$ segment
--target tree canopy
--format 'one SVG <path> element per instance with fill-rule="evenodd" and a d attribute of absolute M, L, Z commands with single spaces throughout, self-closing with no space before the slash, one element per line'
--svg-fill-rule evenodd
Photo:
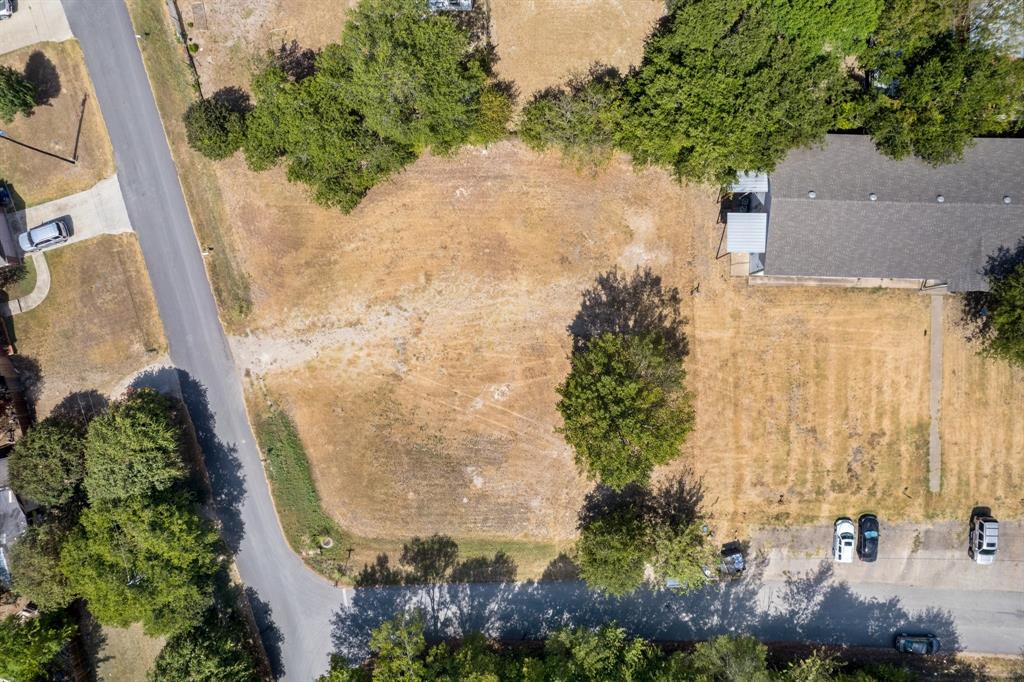
<path fill-rule="evenodd" d="M 85 485 L 90 501 L 95 502 L 143 497 L 166 489 L 185 478 L 185 469 L 181 454 L 180 430 L 174 422 L 169 402 L 153 389 L 142 389 L 113 404 L 89 424 L 86 440 L 86 464 Z"/>
<path fill-rule="evenodd" d="M 0 66 L 0 122 L 7 123 L 12 122 L 17 114 L 30 115 L 36 104 L 36 89 L 19 71 L 7 66 Z"/>
<path fill-rule="evenodd" d="M 775 6 L 794 9 L 784 14 L 793 25 L 801 3 L 742 0 L 676 0 L 664 25 L 648 39 L 642 64 L 625 82 L 623 123 L 617 143 L 639 163 L 668 166 L 683 178 L 724 183 L 743 170 L 772 170 L 790 149 L 822 139 L 836 119 L 836 111 L 847 84 L 837 51 L 825 52 L 820 44 L 827 34 L 812 40 L 799 39 L 785 33 Z M 861 20 L 852 30 L 862 32 L 871 21 Z"/>
<path fill-rule="evenodd" d="M 172 634 L 189 628 L 213 602 L 213 578 L 220 566 L 217 556 L 218 536 L 210 525 L 197 516 L 187 495 L 176 493 L 174 501 L 136 498 L 106 503 L 95 503 L 80 516 L 81 528 L 68 539 L 61 552 L 60 566 L 73 591 L 86 599 L 91 613 L 102 623 L 123 627 L 140 621 L 149 635 Z"/>
<path fill-rule="evenodd" d="M 75 627 L 65 623 L 61 616 L 44 616 L 23 621 L 13 616 L 0 620 L 0 677 L 14 682 L 31 682 L 42 676 L 50 664 L 74 633 Z"/>
<path fill-rule="evenodd" d="M 85 447 L 82 433 L 77 425 L 59 418 L 51 417 L 40 422 L 15 444 L 10 457 L 9 470 L 12 486 L 19 494 L 45 506 L 58 506 L 68 503 L 76 496 L 85 473 Z"/>
<path fill-rule="evenodd" d="M 866 682 L 905 679 L 898 668 L 876 666 L 847 674 L 835 660 L 814 653 L 783 668 L 770 667 L 766 647 L 750 636 L 722 636 L 697 644 L 692 653 L 665 653 L 644 638 L 630 636 L 624 629 L 613 623 L 595 628 L 563 628 L 551 633 L 541 651 L 496 646 L 478 633 L 469 633 L 458 643 L 427 644 L 422 618 L 417 615 L 400 615 L 376 627 L 370 639 L 371 659 L 366 666 L 352 669 L 342 657 L 334 657 L 330 671 L 316 682 L 538 682 L 548 680 L 562 682 L 705 682 Z"/>
<path fill-rule="evenodd" d="M 680 360 L 666 352 L 664 340 L 653 334 L 640 336 L 605 333 L 589 342 L 585 349 L 572 355 L 570 374 L 558 391 L 561 399 L 557 405 L 564 422 L 562 433 L 575 451 L 577 463 L 591 476 L 614 489 L 621 489 L 631 483 L 646 483 L 655 465 L 666 463 L 678 456 L 680 447 L 693 425 L 693 415 L 688 396 L 683 387 L 684 375 Z"/>
<path fill-rule="evenodd" d="M 465 142 L 473 125 L 479 100 L 486 78 L 483 66 L 471 53 L 468 35 L 448 16 L 428 11 L 426 0 L 362 0 L 346 21 L 340 44 L 326 48 L 318 66 L 325 78 L 337 88 L 335 97 L 359 113 L 366 128 L 374 134 L 420 151 L 429 147 L 446 152 Z"/>
<path fill-rule="evenodd" d="M 41 611 L 57 611 L 68 605 L 77 597 L 60 568 L 60 552 L 68 530 L 53 520 L 31 526 L 13 545 L 10 552 L 12 587 L 15 592 L 35 603 Z"/>
<path fill-rule="evenodd" d="M 1020 263 L 1006 275 L 996 275 L 989 278 L 990 291 L 987 297 L 987 314 L 984 320 L 985 330 L 983 341 L 986 352 L 1020 366 L 1024 366 L 1024 263 Z"/>
<path fill-rule="evenodd" d="M 373 186 L 417 158 L 427 148 L 444 154 L 467 142 L 488 143 L 503 135 L 512 107 L 510 96 L 489 82 L 481 52 L 472 48 L 469 37 L 448 15 L 429 12 L 425 0 L 363 0 L 349 16 L 339 43 L 327 45 L 315 58 L 315 67 L 294 77 L 276 57 L 253 78 L 254 109 L 247 115 L 244 151 L 251 169 L 265 170 L 284 158 L 289 180 L 310 185 L 315 202 L 350 212 Z"/>
<path fill-rule="evenodd" d="M 249 682 L 260 678 L 257 663 L 252 651 L 252 644 L 246 638 L 246 625 L 233 609 L 225 610 L 211 608 L 201 622 L 194 627 L 172 636 L 163 647 L 148 676 L 149 682 L 177 682 L 185 680 L 208 682 Z"/>
<path fill-rule="evenodd" d="M 645 566 L 650 554 L 650 544 L 645 510 L 634 504 L 623 504 L 583 524 L 576 545 L 576 551 L 581 577 L 592 587 L 606 591 L 614 595 L 622 595 L 633 591 L 643 583 Z"/>

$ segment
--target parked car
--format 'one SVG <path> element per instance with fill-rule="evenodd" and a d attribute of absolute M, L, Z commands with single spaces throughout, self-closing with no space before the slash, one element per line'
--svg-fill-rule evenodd
<path fill-rule="evenodd" d="M 993 564 L 998 547 L 998 537 L 999 525 L 997 520 L 989 515 L 976 514 L 971 517 L 969 536 L 968 554 L 978 564 L 986 565 Z"/>
<path fill-rule="evenodd" d="M 877 518 L 874 514 L 864 514 L 859 517 L 858 522 L 857 554 L 860 560 L 866 562 L 874 562 L 877 558 L 877 553 L 879 538 L 879 524 Z"/>
<path fill-rule="evenodd" d="M 721 562 L 719 568 L 720 575 L 727 578 L 736 578 L 742 575 L 745 568 L 745 558 L 743 552 L 743 545 L 737 541 L 733 541 L 723 545 L 721 552 Z"/>
<path fill-rule="evenodd" d="M 913 635 L 905 633 L 900 633 L 895 636 L 894 643 L 896 650 L 901 653 L 907 653 L 919 655 L 929 655 L 937 653 L 941 648 L 939 639 L 933 634 L 919 634 Z"/>
<path fill-rule="evenodd" d="M 8 19 L 13 16 L 14 9 L 12 0 L 0 0 L 0 20 Z"/>
<path fill-rule="evenodd" d="M 70 237 L 70 231 L 65 221 L 58 219 L 39 226 L 19 235 L 19 245 L 25 253 L 37 251 L 66 242 Z"/>
<path fill-rule="evenodd" d="M 834 528 L 833 551 L 833 557 L 836 562 L 845 563 L 850 563 L 853 559 L 855 540 L 855 528 L 852 520 L 846 517 L 841 517 L 835 521 Z"/>

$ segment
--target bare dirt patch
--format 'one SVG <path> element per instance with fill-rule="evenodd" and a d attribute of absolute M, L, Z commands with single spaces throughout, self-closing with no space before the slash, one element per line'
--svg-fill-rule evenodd
<path fill-rule="evenodd" d="M 103 119 L 77 41 L 70 40 L 60 43 L 41 43 L 0 56 L 0 63 L 26 73 L 47 102 L 36 107 L 30 117 L 18 116 L 14 122 L 3 127 L 12 138 L 66 158 L 74 157 L 78 138 L 77 161 L 74 165 L 5 141 L 0 143 L 0 177 L 7 181 L 27 205 L 33 205 L 85 190 L 114 173 L 113 155 Z M 81 119 L 80 138 L 77 130 Z"/>
<path fill-rule="evenodd" d="M 943 396 L 941 407 L 942 493 L 935 502 L 935 514 L 966 517 L 973 505 L 989 506 L 997 516 L 1019 516 L 1024 513 L 1024 422 L 1021 418 L 1020 406 L 1024 403 L 1024 371 L 1005 362 L 978 355 L 978 345 L 965 340 L 965 330 L 960 326 L 961 302 L 958 297 L 950 297 L 945 301 L 944 318 L 945 322 Z"/>
<path fill-rule="evenodd" d="M 491 34 L 499 59 L 496 69 L 500 77 L 516 82 L 524 102 L 536 91 L 561 83 L 574 72 L 583 72 L 596 62 L 615 67 L 624 72 L 641 61 L 644 41 L 664 12 L 663 0 L 490 0 Z"/>
<path fill-rule="evenodd" d="M 50 293 L 39 307 L 13 318 L 13 326 L 21 362 L 36 365 L 35 395 L 37 416 L 43 417 L 68 394 L 78 391 L 96 390 L 109 395 L 121 386 L 123 378 L 152 363 L 167 348 L 140 250 L 134 234 L 98 237 L 46 253 L 52 279 Z"/>

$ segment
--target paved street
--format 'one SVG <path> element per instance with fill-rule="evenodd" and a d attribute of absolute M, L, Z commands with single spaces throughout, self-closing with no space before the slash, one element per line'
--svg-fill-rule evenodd
<path fill-rule="evenodd" d="M 748 631 L 768 639 L 793 639 L 887 646 L 895 630 L 933 629 L 950 647 L 1015 654 L 1024 639 L 1024 594 L 1014 562 L 992 568 L 991 582 L 972 584 L 975 568 L 962 557 L 948 569 L 968 578 L 952 587 L 908 583 L 884 584 L 886 565 L 840 572 L 820 559 L 821 531 L 813 528 L 807 551 L 773 553 L 766 545 L 766 565 L 754 567 L 744 581 L 711 588 L 684 599 L 646 592 L 621 601 L 603 598 L 574 583 L 450 586 L 433 590 L 410 588 L 339 590 L 310 572 L 290 550 L 280 531 L 244 407 L 240 380 L 222 331 L 197 244 L 125 6 L 121 0 L 63 0 L 72 29 L 81 43 L 111 137 L 128 216 L 140 239 L 175 366 L 207 456 L 225 525 L 224 536 L 237 550 L 238 567 L 259 613 L 270 611 L 273 625 L 264 629 L 264 638 L 286 679 L 307 682 L 325 669 L 331 650 L 360 655 L 369 629 L 398 610 L 428 604 L 434 624 L 446 633 L 478 628 L 505 637 L 538 635 L 557 625 L 595 623 L 615 619 L 639 633 L 666 639 L 701 637 L 717 632 Z M 956 551 L 955 527 L 949 528 L 948 551 Z M 909 566 L 925 560 L 924 549 L 919 558 L 902 558 Z"/>

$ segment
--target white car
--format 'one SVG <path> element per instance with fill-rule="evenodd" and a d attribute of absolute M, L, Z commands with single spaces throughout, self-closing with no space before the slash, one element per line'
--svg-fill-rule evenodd
<path fill-rule="evenodd" d="M 845 516 L 836 520 L 834 526 L 833 551 L 833 557 L 836 562 L 845 563 L 851 563 L 853 559 L 855 543 L 855 527 L 853 521 Z"/>

